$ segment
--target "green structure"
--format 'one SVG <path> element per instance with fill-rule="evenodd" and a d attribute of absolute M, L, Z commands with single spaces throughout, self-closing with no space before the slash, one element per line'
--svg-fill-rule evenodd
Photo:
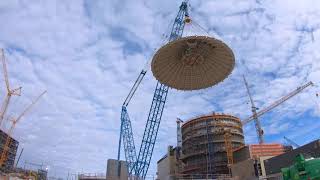
<path fill-rule="evenodd" d="M 287 168 L 283 168 L 281 169 L 283 176 L 283 180 L 320 180 L 320 158 L 315 159 L 305 160 L 304 156 L 301 154 L 300 154 L 296 156 L 294 165 L 291 166 Z"/>

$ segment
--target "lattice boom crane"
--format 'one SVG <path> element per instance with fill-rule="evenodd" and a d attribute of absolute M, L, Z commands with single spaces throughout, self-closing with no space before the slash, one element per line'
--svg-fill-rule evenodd
<path fill-rule="evenodd" d="M 153 97 L 152 102 L 148 116 L 147 121 L 138 155 L 137 157 L 134 141 L 132 130 L 131 122 L 127 111 L 127 107 L 137 89 L 146 73 L 146 70 L 142 70 L 139 76 L 122 106 L 121 115 L 121 122 L 119 143 L 118 150 L 118 160 L 120 160 L 121 144 L 123 144 L 124 150 L 129 172 L 129 175 L 144 179 L 145 179 L 149 166 L 158 132 L 159 127 L 161 120 L 164 107 L 167 97 L 169 87 L 159 82 L 157 82 Z M 191 21 L 188 14 L 188 0 L 184 0 L 181 5 L 178 14 L 175 19 L 169 39 L 169 41 L 172 41 L 182 37 L 183 32 L 185 24 Z"/>

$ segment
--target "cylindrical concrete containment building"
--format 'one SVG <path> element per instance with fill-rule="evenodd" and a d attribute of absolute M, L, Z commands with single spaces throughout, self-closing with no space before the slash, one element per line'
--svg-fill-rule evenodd
<path fill-rule="evenodd" d="M 214 175 L 218 175 L 229 174 L 227 153 L 226 150 L 226 141 L 225 134 L 227 131 L 229 135 L 228 142 L 231 142 L 232 149 L 234 149 L 244 145 L 244 137 L 241 122 L 239 118 L 230 115 L 213 113 L 214 114 L 198 117 L 190 120 L 186 122 L 182 125 L 182 160 L 184 163 L 182 170 L 182 174 L 191 175 L 200 175 L 198 176 L 209 174 Z"/>

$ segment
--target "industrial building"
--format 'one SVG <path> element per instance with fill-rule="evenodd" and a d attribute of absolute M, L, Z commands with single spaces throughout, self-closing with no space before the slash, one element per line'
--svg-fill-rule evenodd
<path fill-rule="evenodd" d="M 7 152 L 7 158 L 4 163 L 0 168 L 0 171 L 3 172 L 8 172 L 12 170 L 14 166 L 15 160 L 16 155 L 19 143 L 18 141 L 11 137 L 6 133 L 0 129 L 0 153 L 1 155 L 3 151 L 7 140 L 9 137 L 10 141 L 10 145 L 8 146 L 9 150 Z"/>
<path fill-rule="evenodd" d="M 174 148 L 170 145 L 166 155 L 157 162 L 157 173 L 158 179 L 193 178 L 197 179 L 208 178 L 217 178 L 221 177 L 226 178 L 230 178 L 230 168 L 229 166 L 232 162 L 232 150 L 239 148 L 244 146 L 244 137 L 240 119 L 234 116 L 225 114 L 212 113 L 210 114 L 194 118 L 187 121 L 179 129 L 180 121 L 177 121 L 178 125 L 177 127 L 178 143 L 179 145 L 179 134 L 181 134 L 181 147 Z"/>

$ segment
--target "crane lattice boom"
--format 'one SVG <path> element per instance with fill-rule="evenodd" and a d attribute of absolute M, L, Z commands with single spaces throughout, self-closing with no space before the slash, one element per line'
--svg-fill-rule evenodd
<path fill-rule="evenodd" d="M 158 81 L 155 89 L 144 133 L 139 151 L 138 156 L 136 156 L 135 144 L 134 145 L 133 136 L 131 122 L 127 111 L 127 107 L 142 80 L 146 73 L 143 69 L 122 106 L 121 115 L 121 125 L 119 142 L 118 153 L 118 160 L 120 160 L 120 152 L 122 141 L 124 146 L 125 156 L 127 162 L 130 175 L 144 179 L 147 173 L 149 166 L 158 132 L 159 127 L 161 120 L 164 107 L 167 97 L 169 87 L 159 82 Z M 183 33 L 184 27 L 186 21 L 185 20 L 188 16 L 188 9 L 187 0 L 184 0 L 181 5 L 178 14 L 175 19 L 169 39 L 169 41 L 175 40 L 181 37 Z"/>
<path fill-rule="evenodd" d="M 19 96 L 21 95 L 21 87 L 13 89 L 10 89 L 10 85 L 8 75 L 6 64 L 6 59 L 4 54 L 4 50 L 2 48 L 1 51 L 1 62 L 2 60 L 3 73 L 6 86 L 7 93 L 5 98 L 2 104 L 0 112 L 0 127 L 2 123 L 5 115 L 7 111 L 11 98 L 12 95 Z"/>

